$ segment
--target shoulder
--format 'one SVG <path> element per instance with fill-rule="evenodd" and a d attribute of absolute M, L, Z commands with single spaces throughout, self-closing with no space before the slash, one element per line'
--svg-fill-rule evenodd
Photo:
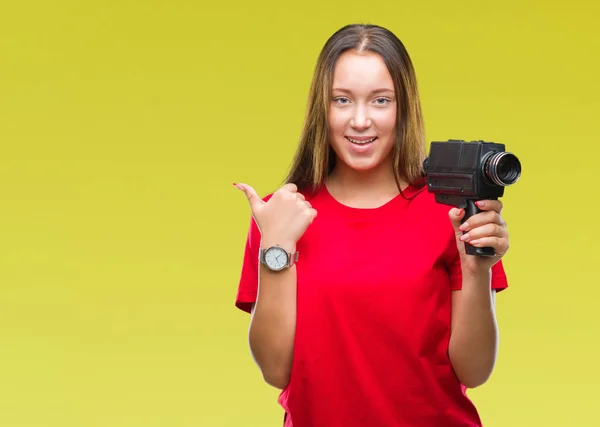
<path fill-rule="evenodd" d="M 437 202 L 434 194 L 429 192 L 426 188 L 419 193 L 415 199 L 418 201 L 417 207 L 421 208 L 425 211 L 428 211 L 437 214 L 442 211 L 446 213 L 452 208 L 451 206 Z"/>
<path fill-rule="evenodd" d="M 410 201 L 412 208 L 422 210 L 424 215 L 430 214 L 435 216 L 441 213 L 448 214 L 448 211 L 453 207 L 437 202 L 434 194 L 428 191 L 428 187 L 426 179 L 424 178 L 414 184 L 409 186 L 403 191 L 404 197 Z"/>
<path fill-rule="evenodd" d="M 453 241 L 455 237 L 454 230 L 449 214 L 452 206 L 438 202 L 434 194 L 428 191 L 428 185 L 425 183 L 417 187 L 410 187 L 404 192 L 409 194 L 405 196 L 408 200 L 407 209 L 407 216 L 413 225 L 419 228 L 421 232 L 432 238 Z"/>

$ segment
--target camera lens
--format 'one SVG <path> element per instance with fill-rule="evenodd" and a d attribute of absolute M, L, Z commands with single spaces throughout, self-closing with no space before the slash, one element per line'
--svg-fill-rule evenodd
<path fill-rule="evenodd" d="M 506 152 L 498 152 L 489 156 L 486 160 L 484 169 L 486 178 L 493 183 L 499 186 L 507 186 L 516 183 L 520 177 L 521 173 L 521 165 L 519 159 L 514 154 Z"/>

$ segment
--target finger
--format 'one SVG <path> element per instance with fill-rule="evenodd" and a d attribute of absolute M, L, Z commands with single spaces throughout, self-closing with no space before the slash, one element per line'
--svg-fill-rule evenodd
<path fill-rule="evenodd" d="M 261 206 L 265 203 L 258 195 L 254 189 L 254 188 L 249 185 L 241 183 L 242 184 L 235 184 L 233 185 L 244 192 L 249 202 L 252 212 L 255 212 Z"/>
<path fill-rule="evenodd" d="M 449 212 L 449 216 L 452 222 L 456 229 L 458 227 L 465 214 L 465 213 L 464 209 L 455 208 L 451 208 Z"/>
<path fill-rule="evenodd" d="M 306 200 L 304 195 L 301 193 L 296 193 L 297 197 L 301 200 L 303 201 Z"/>
<path fill-rule="evenodd" d="M 476 240 L 481 238 L 490 237 L 497 237 L 501 238 L 506 237 L 508 233 L 505 228 L 497 224 L 485 224 L 485 225 L 475 228 L 462 235 L 460 238 L 461 241 L 469 241 Z"/>
<path fill-rule="evenodd" d="M 452 224 L 456 237 L 458 238 L 461 236 L 462 232 L 459 228 L 461 224 L 461 222 L 465 214 L 465 213 L 464 209 L 454 208 L 453 208 L 449 210 L 448 214 Z"/>
<path fill-rule="evenodd" d="M 312 206 L 309 201 L 298 199 L 297 202 L 298 205 L 303 207 L 310 208 L 308 209 L 312 208 Z"/>
<path fill-rule="evenodd" d="M 287 191 L 294 193 L 297 193 L 298 189 L 296 185 L 292 183 L 287 183 L 280 188 L 280 190 Z"/>
<path fill-rule="evenodd" d="M 509 247 L 508 239 L 494 236 L 491 237 L 485 237 L 469 242 L 472 246 L 479 247 L 490 247 L 494 248 L 496 255 L 504 255 L 507 251 Z"/>
<path fill-rule="evenodd" d="M 499 200 L 483 200 L 475 202 L 477 206 L 480 210 L 487 211 L 494 211 L 498 213 L 501 213 L 503 208 L 503 203 Z"/>
<path fill-rule="evenodd" d="M 490 223 L 496 224 L 502 226 L 506 225 L 502 217 L 495 211 L 487 211 L 476 214 L 472 216 L 459 227 L 460 230 L 464 232 L 484 225 Z"/>

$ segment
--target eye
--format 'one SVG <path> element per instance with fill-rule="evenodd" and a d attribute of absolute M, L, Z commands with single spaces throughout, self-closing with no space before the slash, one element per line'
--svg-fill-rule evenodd
<path fill-rule="evenodd" d="M 334 97 L 334 102 L 336 102 L 338 104 L 345 104 L 350 101 L 349 100 L 349 99 L 345 97 L 336 97 L 335 99 Z"/>
<path fill-rule="evenodd" d="M 376 102 L 377 105 L 385 105 L 390 102 L 391 102 L 391 100 L 387 98 L 383 97 L 378 97 L 380 98 L 377 98 L 375 102 Z"/>

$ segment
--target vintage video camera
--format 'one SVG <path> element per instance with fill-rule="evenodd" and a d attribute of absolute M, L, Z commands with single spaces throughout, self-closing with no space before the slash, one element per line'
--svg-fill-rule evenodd
<path fill-rule="evenodd" d="M 465 214 L 462 223 L 481 211 L 474 202 L 478 200 L 489 199 L 496 200 L 504 195 L 504 188 L 517 182 L 521 175 L 521 164 L 518 158 L 513 154 L 505 151 L 505 145 L 499 143 L 479 141 L 449 140 L 445 142 L 431 142 L 429 155 L 425 160 L 423 164 L 424 171 L 427 176 L 428 192 L 435 194 L 436 202 L 465 209 Z M 465 249 L 467 254 L 481 256 L 495 256 L 494 249 L 490 247 L 477 248 L 467 243 Z"/>

